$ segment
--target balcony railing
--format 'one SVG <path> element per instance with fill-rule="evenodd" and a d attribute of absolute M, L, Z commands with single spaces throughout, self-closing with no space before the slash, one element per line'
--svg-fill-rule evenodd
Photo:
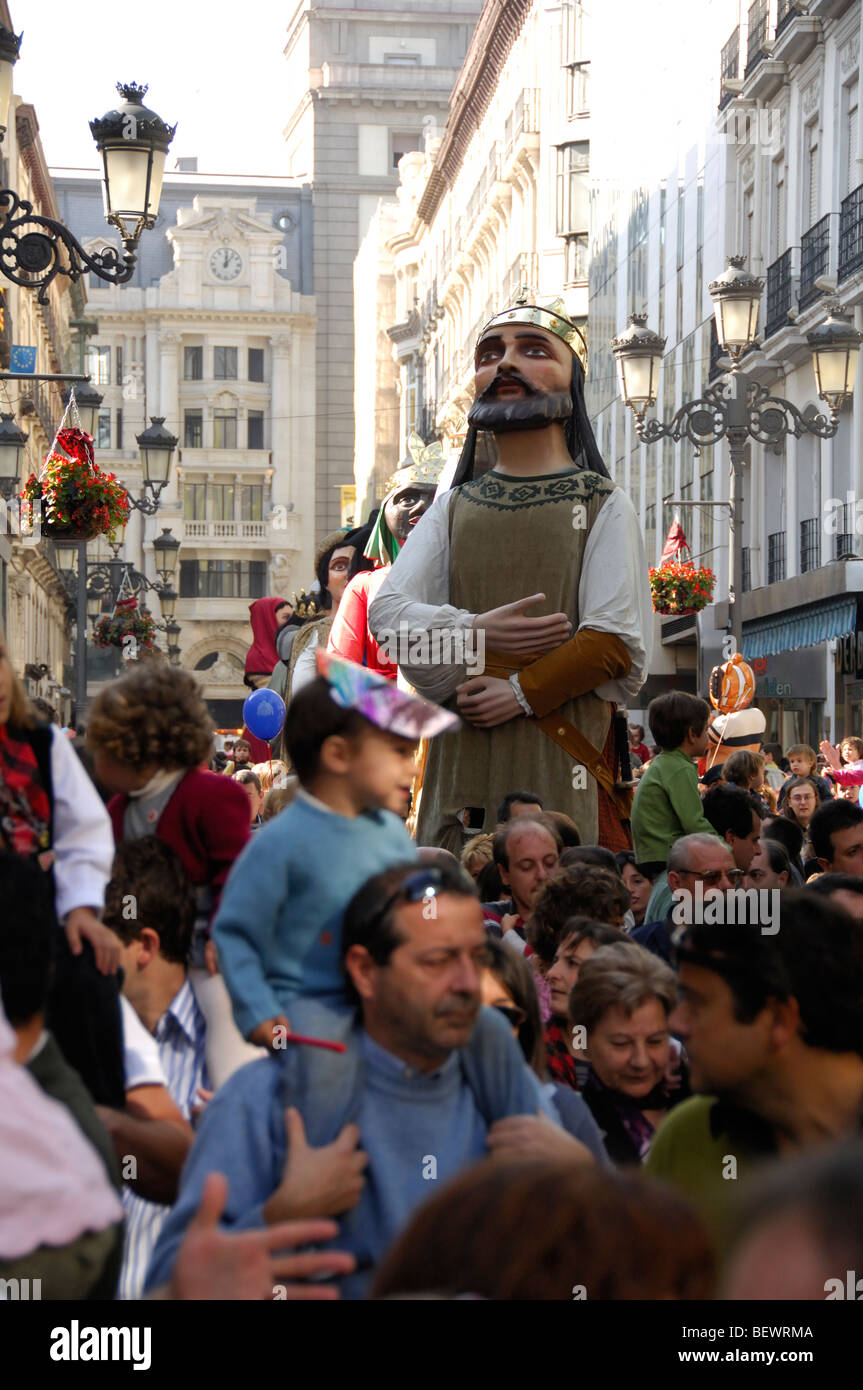
<path fill-rule="evenodd" d="M 784 531 L 768 535 L 768 547 L 767 580 L 768 585 L 784 580 L 786 575 L 786 535 Z"/>
<path fill-rule="evenodd" d="M 835 540 L 835 556 L 836 560 L 854 557 L 855 553 L 855 509 L 854 504 L 844 504 L 842 510 L 842 531 L 837 534 Z"/>
<path fill-rule="evenodd" d="M 838 279 L 842 280 L 848 277 L 863 265 L 863 184 L 851 192 L 840 204 L 840 221 Z"/>
<path fill-rule="evenodd" d="M 767 268 L 767 284 L 765 337 L 769 337 L 787 323 L 787 316 L 792 304 L 791 253 L 790 248 Z"/>
<path fill-rule="evenodd" d="M 740 75 L 740 30 L 738 25 L 721 50 L 721 85 L 728 81 L 736 81 Z M 732 92 L 722 91 L 719 105 L 721 110 L 732 98 Z"/>
<path fill-rule="evenodd" d="M 800 522 L 800 573 L 805 573 L 820 567 L 821 518 L 815 517 Z"/>
<path fill-rule="evenodd" d="M 539 131 L 539 91 L 535 89 L 524 89 L 519 95 L 505 123 L 503 143 L 503 163 L 507 164 L 513 153 L 516 143 L 523 133 L 534 133 Z"/>
<path fill-rule="evenodd" d="M 776 37 L 784 30 L 794 17 L 802 12 L 799 6 L 798 0 L 778 0 L 777 12 Z"/>
<path fill-rule="evenodd" d="M 186 539 L 220 539 L 261 540 L 266 539 L 266 525 L 265 521 L 209 520 L 188 520 L 184 522 Z"/>
<path fill-rule="evenodd" d="M 769 16 L 769 0 L 756 0 L 748 9 L 748 31 L 747 58 L 745 76 L 749 76 L 750 73 L 766 54 L 765 46 L 767 41 Z"/>
<path fill-rule="evenodd" d="M 827 214 L 801 237 L 801 253 L 799 299 L 799 307 L 801 311 L 816 300 L 822 292 L 815 284 L 816 280 L 828 273 L 830 245 L 830 215 Z"/>

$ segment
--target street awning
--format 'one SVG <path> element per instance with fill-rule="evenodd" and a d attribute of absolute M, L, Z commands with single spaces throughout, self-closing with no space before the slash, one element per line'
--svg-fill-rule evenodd
<path fill-rule="evenodd" d="M 743 657 L 748 660 L 776 655 L 785 652 L 816 645 L 833 638 L 844 636 L 855 630 L 857 609 L 857 596 L 844 597 L 804 608 L 783 616 L 772 616 L 745 623 L 743 637 Z"/>

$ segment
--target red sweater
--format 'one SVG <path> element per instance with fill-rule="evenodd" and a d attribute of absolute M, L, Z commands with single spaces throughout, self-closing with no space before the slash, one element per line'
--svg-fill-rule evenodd
<path fill-rule="evenodd" d="M 249 799 L 242 787 L 229 778 L 196 768 L 191 770 L 181 779 L 164 808 L 153 833 L 174 849 L 182 861 L 193 886 L 209 885 L 213 893 L 215 911 L 224 885 L 234 861 L 250 837 Z M 129 798 L 126 794 L 117 794 L 107 804 L 117 845 L 124 839 L 123 822 Z"/>

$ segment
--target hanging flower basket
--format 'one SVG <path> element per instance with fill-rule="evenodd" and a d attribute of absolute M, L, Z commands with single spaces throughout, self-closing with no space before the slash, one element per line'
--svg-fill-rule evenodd
<path fill-rule="evenodd" d="M 41 530 L 44 535 L 57 539 L 71 541 L 88 541 L 100 535 L 110 535 L 128 520 L 129 506 L 126 490 L 113 473 L 103 473 L 94 462 L 92 436 L 76 427 L 61 428 L 39 475 L 31 474 L 22 492 L 22 522 L 32 527 L 35 502 L 41 502 Z"/>
<path fill-rule="evenodd" d="M 136 654 L 152 653 L 155 648 L 156 629 L 152 616 L 139 608 L 137 597 L 132 597 L 117 600 L 113 614 L 101 617 L 96 623 L 93 638 L 94 645 L 104 648 L 116 647 L 129 651 L 128 638 L 134 638 Z"/>
<path fill-rule="evenodd" d="M 649 570 L 649 579 L 654 611 L 661 614 L 682 616 L 699 612 L 711 602 L 716 576 L 708 567 L 697 567 L 691 562 L 679 563 L 668 563 Z"/>

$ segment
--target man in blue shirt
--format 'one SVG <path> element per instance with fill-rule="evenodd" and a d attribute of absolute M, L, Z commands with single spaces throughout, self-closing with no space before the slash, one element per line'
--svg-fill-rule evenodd
<path fill-rule="evenodd" d="M 280 1051 L 237 1072 L 208 1106 L 184 1172 L 178 1201 L 162 1231 L 147 1275 L 149 1289 L 168 1281 L 184 1233 L 199 1204 L 207 1174 L 217 1169 L 229 1178 L 229 1195 L 222 1223 L 227 1229 L 252 1229 L 290 1219 L 335 1215 L 342 1227 L 332 1247 L 354 1254 L 358 1268 L 340 1281 L 343 1297 L 362 1298 L 376 1265 L 418 1205 L 442 1183 L 482 1156 L 566 1153 L 576 1162 L 593 1162 L 585 1147 L 561 1130 L 502 1015 L 481 1005 L 481 977 L 487 956 L 482 912 L 471 882 L 456 868 L 409 864 L 375 875 L 351 899 L 343 923 L 342 954 L 350 1003 L 343 1009 L 314 998 L 297 999 L 291 1009 L 292 1032 L 343 1045 L 343 1052 L 287 1041 Z"/>

